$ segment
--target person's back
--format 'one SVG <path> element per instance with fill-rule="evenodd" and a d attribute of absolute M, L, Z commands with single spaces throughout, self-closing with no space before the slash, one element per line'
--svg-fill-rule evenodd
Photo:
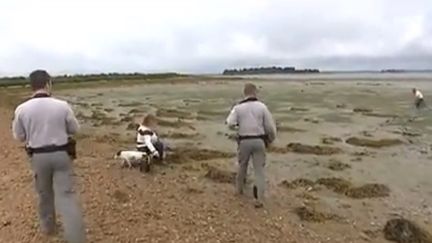
<path fill-rule="evenodd" d="M 39 98 L 32 98 L 24 103 L 17 107 L 15 114 L 20 116 L 20 120 L 29 122 L 23 123 L 24 128 L 27 133 L 26 140 L 27 145 L 33 148 L 37 148 L 52 145 L 63 145 L 67 143 L 69 135 L 75 133 L 77 128 L 69 126 L 65 118 L 69 117 L 68 110 L 70 109 L 68 104 L 64 101 L 49 97 L 41 97 Z"/>
<path fill-rule="evenodd" d="M 264 169 L 266 161 L 266 146 L 274 141 L 276 136 L 276 128 L 271 114 L 265 104 L 259 101 L 256 97 L 257 90 L 255 85 L 251 84 L 246 84 L 244 88 L 244 95 L 246 98 L 238 104 L 234 106 L 225 122 L 231 127 L 238 127 L 238 158 L 239 166 L 236 178 L 236 190 L 237 194 L 243 194 L 244 186 L 249 161 L 251 157 L 255 173 L 255 179 L 254 194 L 256 207 L 262 207 L 263 203 L 265 186 L 265 176 Z"/>
<path fill-rule="evenodd" d="M 257 136 L 262 135 L 271 136 L 269 139 L 273 140 L 275 135 L 271 127 L 272 126 L 270 118 L 268 109 L 264 103 L 255 99 L 249 100 L 247 99 L 236 106 L 235 107 L 235 112 L 238 114 L 237 119 L 239 128 L 238 129 L 238 134 L 241 136 Z"/>
<path fill-rule="evenodd" d="M 31 168 L 34 174 L 34 181 L 39 200 L 38 206 L 41 230 L 44 234 L 51 235 L 56 233 L 56 207 L 62 218 L 64 231 L 67 242 L 72 243 L 82 243 L 86 241 L 84 224 L 81 209 L 73 188 L 73 179 L 72 160 L 75 156 L 75 145 L 73 140 L 69 140 L 68 136 L 76 133 L 79 128 L 78 122 L 70 106 L 64 101 L 51 97 L 51 78 L 45 70 L 37 70 L 30 74 L 30 80 L 34 95 L 16 108 L 12 125 L 13 134 L 16 139 L 25 143 L 26 150 L 31 160 Z"/>

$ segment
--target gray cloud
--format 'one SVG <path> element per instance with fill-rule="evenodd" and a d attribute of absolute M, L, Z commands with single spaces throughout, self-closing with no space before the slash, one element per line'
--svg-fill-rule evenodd
<path fill-rule="evenodd" d="M 290 65 L 333 70 L 399 68 L 432 68 L 432 3 L 426 0 L 402 1 L 379 0 L 351 1 L 328 0 L 322 1 L 303 0 L 207 1 L 184 0 L 184 5 L 169 0 L 163 0 L 158 3 L 142 5 L 131 0 L 101 1 L 85 8 L 85 0 L 73 6 L 56 1 L 52 11 L 57 14 L 53 17 L 40 20 L 31 15 L 22 20 L 17 18 L 20 8 L 13 4 L 13 0 L 6 0 L 9 6 L 0 6 L 11 14 L 0 16 L 0 35 L 9 37 L 0 40 L 0 74 L 25 74 L 35 68 L 45 67 L 55 73 L 107 72 L 157 72 L 168 71 L 191 72 L 219 72 L 226 68 L 262 65 Z M 54 0 L 43 0 L 47 5 L 54 4 Z M 61 12 L 72 8 L 78 10 L 71 13 Z"/>

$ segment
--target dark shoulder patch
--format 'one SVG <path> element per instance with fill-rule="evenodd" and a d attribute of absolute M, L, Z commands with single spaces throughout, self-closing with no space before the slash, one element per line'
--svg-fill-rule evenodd
<path fill-rule="evenodd" d="M 121 150 L 117 152 L 116 155 L 119 156 L 120 156 L 122 151 Z"/>
<path fill-rule="evenodd" d="M 239 104 L 243 104 L 244 103 L 257 101 L 259 100 L 255 97 L 249 97 L 251 98 L 247 98 L 239 102 Z"/>

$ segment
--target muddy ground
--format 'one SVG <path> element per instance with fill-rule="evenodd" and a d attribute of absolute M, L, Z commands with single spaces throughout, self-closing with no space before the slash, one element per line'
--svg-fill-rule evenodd
<path fill-rule="evenodd" d="M 384 228 L 389 220 L 402 217 L 414 222 L 431 233 L 432 208 L 431 152 L 432 140 L 432 111 L 414 113 L 410 88 L 416 86 L 422 90 L 426 98 L 432 93 L 429 81 L 394 82 L 390 80 L 370 81 L 293 81 L 252 79 L 260 88 L 260 96 L 273 113 L 279 129 L 277 141 L 269 150 L 267 166 L 268 197 L 265 209 L 255 209 L 251 202 L 251 192 L 243 197 L 235 197 L 232 183 L 236 164 L 236 148 L 231 132 L 223 124 L 231 106 L 238 101 L 243 81 L 222 80 L 217 81 L 184 82 L 180 84 L 114 85 L 86 88 L 83 83 L 79 87 L 57 91 L 56 95 L 69 101 L 82 124 L 82 131 L 78 136 L 78 159 L 74 161 L 77 191 L 83 204 L 88 233 L 90 242 L 342 242 L 386 242 Z M 2 99 L 0 119 L 1 147 L 0 157 L 2 164 L 0 190 L 0 242 L 62 242 L 56 238 L 44 238 L 38 232 L 31 172 L 27 159 L 19 144 L 13 141 L 10 133 L 13 105 L 25 92 L 19 89 L 2 90 Z M 114 153 L 121 149 L 134 149 L 134 127 L 146 113 L 158 114 L 160 132 L 172 150 L 168 155 L 166 165 L 155 165 L 153 173 L 143 174 L 136 170 L 121 169 L 119 163 L 113 160 Z M 250 168 L 248 182 L 249 187 L 253 182 L 253 172 Z"/>

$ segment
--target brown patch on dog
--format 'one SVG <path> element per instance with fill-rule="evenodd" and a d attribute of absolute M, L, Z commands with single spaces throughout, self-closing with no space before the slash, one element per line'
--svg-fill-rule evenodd
<path fill-rule="evenodd" d="M 423 229 L 413 222 L 402 218 L 398 219 L 392 219 L 387 222 L 383 230 L 385 239 L 399 243 L 432 243 L 432 236 L 430 233 Z"/>
<path fill-rule="evenodd" d="M 351 145 L 365 147 L 378 148 L 394 146 L 402 144 L 404 142 L 398 139 L 383 139 L 375 140 L 363 138 L 353 137 L 350 138 L 346 140 L 346 144 L 347 143 Z"/>

